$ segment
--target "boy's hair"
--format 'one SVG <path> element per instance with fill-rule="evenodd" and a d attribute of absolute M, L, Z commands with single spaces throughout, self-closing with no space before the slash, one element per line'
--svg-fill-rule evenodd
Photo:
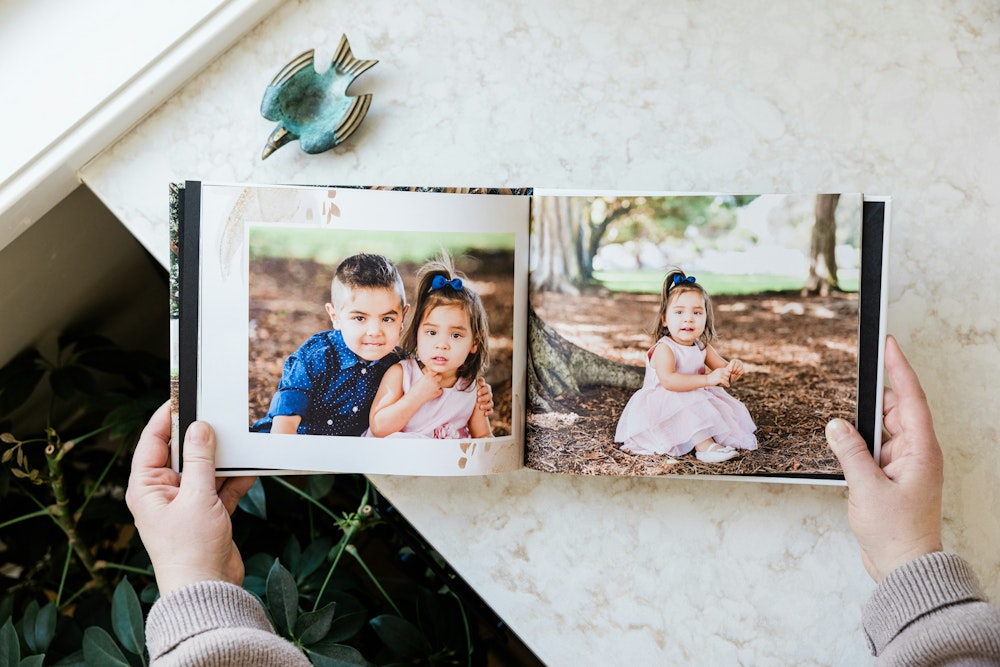
<path fill-rule="evenodd" d="M 717 339 L 714 323 L 714 314 L 711 299 L 704 287 L 695 281 L 693 276 L 687 276 L 680 268 L 673 268 L 666 276 L 663 282 L 661 290 L 661 301 L 657 319 L 654 329 L 655 340 L 659 340 L 662 336 L 670 336 L 665 323 L 665 316 L 671 299 L 686 292 L 695 292 L 701 295 L 705 303 L 706 319 L 705 330 L 699 338 L 705 345 Z"/>
<path fill-rule="evenodd" d="M 489 361 L 488 339 L 489 335 L 488 319 L 480 297 L 466 285 L 467 278 L 453 268 L 450 258 L 445 252 L 441 257 L 427 262 L 419 271 L 416 298 L 410 325 L 404 330 L 400 343 L 401 348 L 413 357 L 416 353 L 418 329 L 424 314 L 439 306 L 461 306 L 469 316 L 472 338 L 477 347 L 476 352 L 470 354 L 457 372 L 457 376 L 466 380 L 470 389 L 475 386 L 477 377 L 481 376 L 488 367 Z M 437 288 L 433 287 L 434 279 L 439 276 L 449 283 Z M 455 281 L 459 280 L 457 289 Z"/>
<path fill-rule="evenodd" d="M 381 288 L 395 291 L 400 297 L 401 304 L 405 305 L 406 299 L 402 278 L 394 264 L 387 258 L 379 254 L 359 253 L 343 260 L 337 268 L 331 284 L 331 301 L 335 307 L 339 307 L 341 289 L 349 289 L 372 288 L 376 289 Z"/>

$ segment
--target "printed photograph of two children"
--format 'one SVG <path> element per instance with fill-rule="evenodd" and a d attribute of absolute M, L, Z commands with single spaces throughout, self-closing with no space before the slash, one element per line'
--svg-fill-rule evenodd
<path fill-rule="evenodd" d="M 823 426 L 834 416 L 854 421 L 857 415 L 861 216 L 861 195 L 528 195 L 506 191 L 437 191 L 201 186 L 201 229 L 198 417 L 220 422 L 220 468 L 443 475 L 495 473 L 525 467 L 548 472 L 593 475 L 708 475 L 836 477 L 841 471 L 824 443 Z M 246 382 L 242 398 L 235 395 L 236 377 Z"/>

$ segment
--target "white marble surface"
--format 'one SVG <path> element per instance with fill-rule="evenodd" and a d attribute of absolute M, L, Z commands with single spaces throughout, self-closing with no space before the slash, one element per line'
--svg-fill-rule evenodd
<path fill-rule="evenodd" d="M 166 257 L 166 182 L 187 179 L 263 182 L 518 186 L 798 192 L 861 191 L 893 196 L 889 328 L 900 340 L 926 385 L 946 455 L 945 544 L 969 557 L 995 598 L 1000 598 L 1000 420 L 995 393 L 1000 381 L 1000 265 L 994 260 L 1000 240 L 1000 18 L 994 2 L 892 3 L 851 0 L 825 5 L 768 1 L 682 2 L 512 0 L 479 3 L 303 0 L 280 9 L 116 145 L 83 169 L 82 178 L 159 258 Z M 868 657 L 860 631 L 860 610 L 871 588 L 846 521 L 844 489 L 692 480 L 571 478 L 525 472 L 502 477 L 461 479 L 376 478 L 378 485 L 548 664 L 864 664 Z M 356 81 L 351 92 L 375 94 L 367 121 L 349 143 L 329 153 L 308 157 L 291 143 L 262 163 L 258 156 L 272 125 L 257 114 L 261 91 L 282 63 L 309 47 L 327 61 L 344 31 L 358 57 L 382 61 Z"/>

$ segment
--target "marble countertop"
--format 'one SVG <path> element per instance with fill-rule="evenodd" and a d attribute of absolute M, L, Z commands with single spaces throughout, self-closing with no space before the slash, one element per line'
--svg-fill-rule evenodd
<path fill-rule="evenodd" d="M 304 0 L 282 7 L 81 172 L 82 179 L 159 259 L 165 262 L 167 182 L 188 179 L 242 182 L 519 186 L 753 192 L 859 191 L 893 196 L 888 321 L 926 386 L 946 456 L 945 543 L 970 559 L 994 598 L 1000 598 L 1000 425 L 994 392 L 1000 375 L 1000 268 L 994 253 L 1000 246 L 1000 16 L 993 2 L 967 0 L 935 6 L 849 0 L 825 5 L 765 2 L 604 2 L 571 0 L 410 3 Z M 849 528 L 844 488 L 674 479 L 579 478 L 524 472 L 481 479 L 375 477 L 378 486 L 547 664 L 862 664 L 869 659 L 860 627 L 861 607 L 872 589 Z M 328 62 L 343 32 L 357 57 L 381 60 L 355 82 L 350 92 L 374 94 L 368 119 L 346 144 L 322 155 L 305 155 L 293 142 L 262 162 L 259 155 L 273 124 L 258 116 L 261 92 L 282 64 L 309 47 L 317 49 L 317 62 Z"/>

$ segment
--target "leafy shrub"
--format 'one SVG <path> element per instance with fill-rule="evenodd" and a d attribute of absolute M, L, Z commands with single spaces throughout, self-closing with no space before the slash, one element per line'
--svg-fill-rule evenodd
<path fill-rule="evenodd" d="M 130 450 L 141 427 L 166 396 L 166 363 L 143 352 L 126 351 L 98 336 L 63 336 L 54 361 L 32 348 L 0 368 L 0 592 L 0 665 L 146 665 L 144 619 L 157 594 L 153 572 L 124 503 Z M 234 538 L 246 560 L 245 588 L 260 598 L 276 630 L 303 650 L 315 666 L 472 664 L 476 639 L 465 605 L 453 589 L 464 584 L 434 561 L 429 551 L 416 558 L 413 540 L 361 475 L 327 475 L 258 479 L 234 515 Z M 37 392 L 45 392 L 46 413 L 33 421 L 24 405 Z"/>

